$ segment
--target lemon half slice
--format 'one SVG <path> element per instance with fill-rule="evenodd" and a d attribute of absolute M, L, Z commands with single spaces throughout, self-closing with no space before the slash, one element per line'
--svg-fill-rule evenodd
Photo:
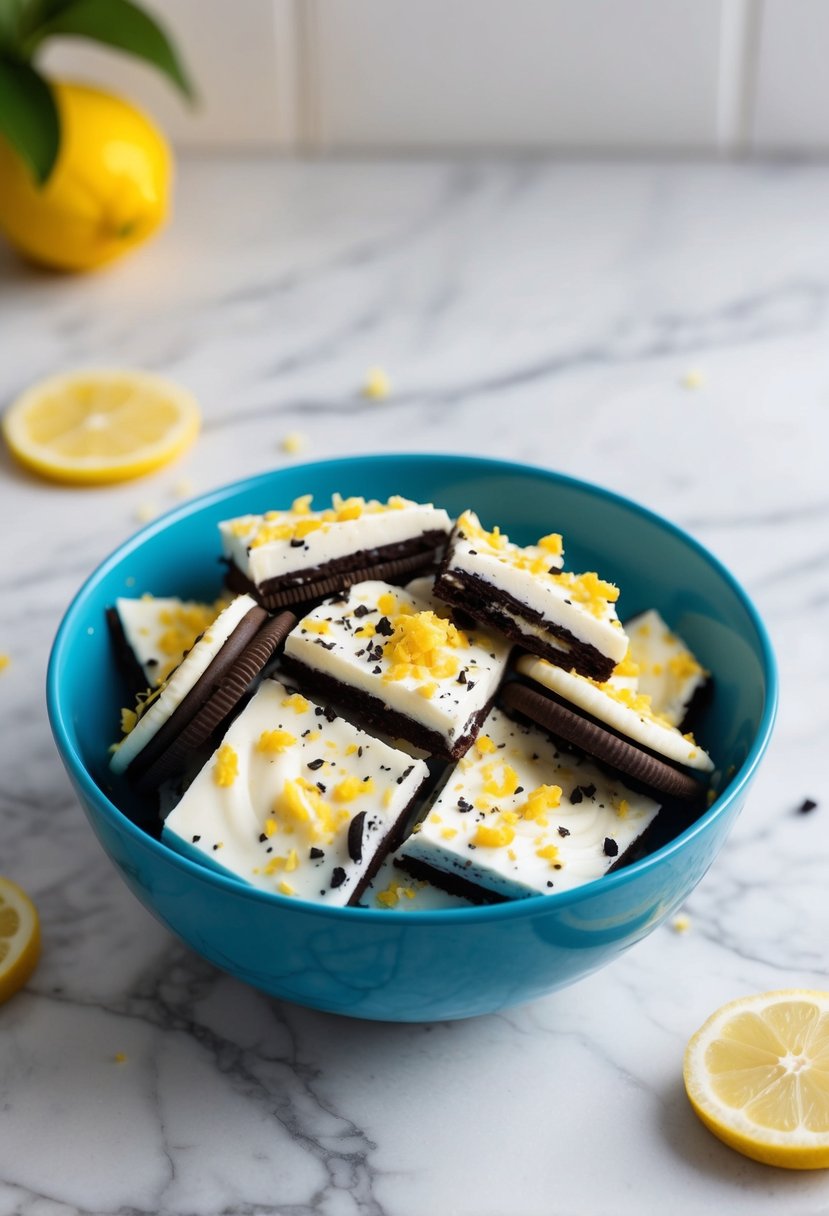
<path fill-rule="evenodd" d="M 829 1168 L 829 991 L 783 990 L 741 998 L 723 1006 L 692 1036 L 685 1054 L 684 1077 L 687 1094 L 698 1117 L 721 1140 L 744 1155 L 767 1164 L 794 1169 Z"/>
<path fill-rule="evenodd" d="M 20 463 L 46 477 L 63 482 L 82 484 L 114 482 L 138 477 L 164 466 L 182 453 L 197 438 L 201 411 L 192 395 L 180 386 L 156 375 L 129 370 L 88 370 L 54 376 L 32 386 L 9 407 L 2 419 L 2 431 L 11 452 Z"/>
<path fill-rule="evenodd" d="M 37 963 L 40 952 L 40 932 L 37 912 L 32 900 L 15 884 L 0 875 L 0 1003 L 5 1001 L 27 982 Z"/>

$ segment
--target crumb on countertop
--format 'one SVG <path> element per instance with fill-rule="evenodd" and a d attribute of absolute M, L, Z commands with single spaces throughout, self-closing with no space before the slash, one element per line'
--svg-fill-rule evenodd
<path fill-rule="evenodd" d="M 307 445 L 306 437 L 301 433 L 294 431 L 285 435 L 280 442 L 280 447 L 283 452 L 289 455 L 294 455 L 299 453 L 304 450 Z"/>
<path fill-rule="evenodd" d="M 140 523 L 148 523 L 155 519 L 160 513 L 156 504 L 149 502 L 145 502 L 138 505 L 134 513 L 135 519 Z"/>
<path fill-rule="evenodd" d="M 691 919 L 686 913 L 680 913 L 671 920 L 671 927 L 676 934 L 683 934 L 688 932 L 691 927 Z"/>
<path fill-rule="evenodd" d="M 177 481 L 172 488 L 172 493 L 175 498 L 180 499 L 186 499 L 192 496 L 195 488 L 193 481 L 189 478 L 184 477 Z"/>
<path fill-rule="evenodd" d="M 362 389 L 362 396 L 374 400 L 382 400 L 388 398 L 391 392 L 391 382 L 385 370 L 379 366 L 372 366 L 367 370 Z"/>
<path fill-rule="evenodd" d="M 817 801 L 811 798 L 807 797 L 800 804 L 797 809 L 797 814 L 807 814 L 817 809 L 818 805 Z M 2 656 L 0 656 L 0 668 L 1 670 Z"/>
<path fill-rule="evenodd" d="M 690 369 L 682 375 L 680 382 L 682 387 L 689 390 L 696 390 L 704 387 L 705 382 L 705 378 L 702 372 L 698 369 Z"/>
<path fill-rule="evenodd" d="M 118 1063 L 122 1063 L 126 1062 L 127 1058 L 126 1053 L 120 1051 L 115 1053 L 113 1057 L 113 1062 Z"/>
<path fill-rule="evenodd" d="M 11 660 L 10 655 L 6 653 L 0 653 L 0 672 L 2 672 L 9 667 Z"/>

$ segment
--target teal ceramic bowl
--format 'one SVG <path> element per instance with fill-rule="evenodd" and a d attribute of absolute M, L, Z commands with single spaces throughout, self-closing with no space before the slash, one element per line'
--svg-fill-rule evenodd
<path fill-rule="evenodd" d="M 743 804 L 769 740 L 776 707 L 776 667 L 766 632 L 746 594 L 716 559 L 676 527 L 635 504 L 592 485 L 540 469 L 486 459 L 423 455 L 352 458 L 282 469 L 234 484 L 188 503 L 143 529 L 103 563 L 79 590 L 57 633 L 48 671 L 48 710 L 57 747 L 93 830 L 134 894 L 173 933 L 218 967 L 272 995 L 315 1008 L 363 1018 L 412 1021 L 464 1018 L 523 1002 L 575 981 L 618 957 L 672 914 L 696 886 L 720 850 Z M 575 890 L 490 907 L 414 912 L 324 907 L 257 890 L 179 856 L 163 844 L 142 800 L 113 787 L 106 763 L 122 699 L 103 614 L 117 596 L 143 592 L 209 599 L 220 584 L 216 524 L 222 518 L 281 506 L 306 492 L 326 500 L 334 491 L 383 498 L 395 493 L 441 505 L 454 515 L 469 505 L 524 544 L 553 529 L 564 533 L 569 568 L 596 570 L 622 587 L 621 612 L 625 617 L 656 606 L 715 676 L 715 691 L 696 732 L 717 763 L 721 792 L 709 810 L 694 822 L 665 822 L 655 850 L 629 867 Z"/>

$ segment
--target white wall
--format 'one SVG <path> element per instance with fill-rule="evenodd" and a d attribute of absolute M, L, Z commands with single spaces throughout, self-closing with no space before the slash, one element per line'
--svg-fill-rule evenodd
<path fill-rule="evenodd" d="M 199 87 L 203 102 L 192 114 L 153 72 L 112 53 L 67 42 L 48 51 L 44 64 L 56 74 L 90 78 L 121 91 L 154 112 L 180 146 L 262 148 L 306 152 L 465 149 L 671 150 L 734 153 L 829 150 L 829 0 L 148 0 L 178 39 Z"/>

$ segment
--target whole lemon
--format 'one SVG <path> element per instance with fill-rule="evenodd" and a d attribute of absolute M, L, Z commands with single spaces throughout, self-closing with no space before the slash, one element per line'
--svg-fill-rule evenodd
<path fill-rule="evenodd" d="M 159 129 L 133 105 L 107 92 L 75 83 L 52 83 L 62 129 L 56 165 L 44 186 L 39 188 L 18 154 L 0 137 L 0 226 L 14 246 L 29 259 L 49 267 L 68 270 L 88 270 L 114 259 L 155 232 L 168 216 L 173 157 Z"/>

